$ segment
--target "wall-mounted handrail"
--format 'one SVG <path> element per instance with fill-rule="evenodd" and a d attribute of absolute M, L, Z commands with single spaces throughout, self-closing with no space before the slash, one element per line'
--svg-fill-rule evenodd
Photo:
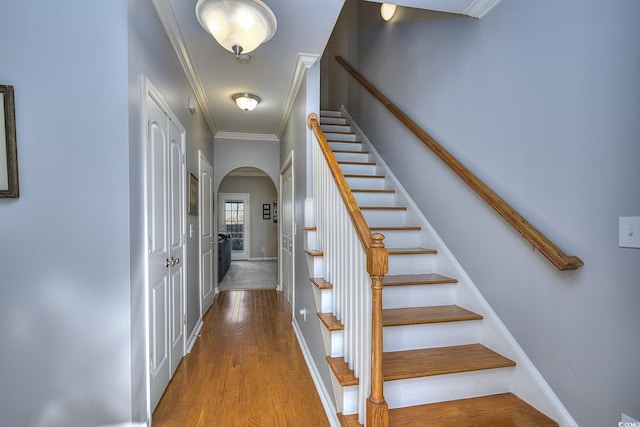
<path fill-rule="evenodd" d="M 419 139 L 428 147 L 470 187 L 527 240 L 537 249 L 555 266 L 561 271 L 574 270 L 584 265 L 583 261 L 575 256 L 568 256 L 513 208 L 500 197 L 469 170 L 396 106 L 341 57 L 337 56 L 336 61 L 414 134 Z"/>
<path fill-rule="evenodd" d="M 307 125 L 313 132 L 317 140 L 319 148 L 322 154 L 352 223 L 353 227 L 365 253 L 366 273 L 371 277 L 371 311 L 370 372 L 363 372 L 370 380 L 370 386 L 369 395 L 366 401 L 366 427 L 388 427 L 388 406 L 384 399 L 382 363 L 383 347 L 382 294 L 384 277 L 388 271 L 388 252 L 383 243 L 384 236 L 379 233 L 371 233 L 369 227 L 333 153 L 320 127 L 318 116 L 312 113 L 307 120 Z M 357 351 L 366 356 L 369 352 L 368 343 Z M 368 385 L 369 381 L 365 378 L 360 378 L 362 386 Z M 314 182 L 314 200 L 321 196 L 315 194 L 317 182 Z M 313 150 L 314 166 L 316 161 L 316 146 Z M 349 292 L 359 292 L 356 288 Z M 314 169 L 314 181 L 317 173 Z M 320 231 L 320 223 L 317 230 Z"/>

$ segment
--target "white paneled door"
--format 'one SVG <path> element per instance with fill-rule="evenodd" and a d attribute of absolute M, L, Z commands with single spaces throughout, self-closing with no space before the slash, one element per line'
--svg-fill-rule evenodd
<path fill-rule="evenodd" d="M 293 308 L 293 285 L 294 263 L 293 255 L 294 251 L 294 208 L 293 193 L 294 189 L 293 180 L 293 152 L 282 168 L 280 176 L 280 191 L 281 195 L 280 208 L 281 213 L 280 226 L 280 240 L 281 250 L 280 265 L 281 289 L 290 306 Z"/>
<path fill-rule="evenodd" d="M 149 364 L 150 412 L 155 408 L 184 354 L 185 338 L 184 314 L 185 310 L 185 189 L 185 130 L 175 118 L 154 88 L 146 81 L 146 186 L 146 208 L 147 214 L 148 252 Z"/>
<path fill-rule="evenodd" d="M 212 305 L 215 293 L 214 268 L 215 253 L 214 249 L 218 239 L 214 239 L 213 220 L 213 169 L 211 165 L 204 156 L 204 154 L 200 152 L 199 171 L 200 203 L 200 278 L 201 304 L 201 316 L 203 316 Z"/>

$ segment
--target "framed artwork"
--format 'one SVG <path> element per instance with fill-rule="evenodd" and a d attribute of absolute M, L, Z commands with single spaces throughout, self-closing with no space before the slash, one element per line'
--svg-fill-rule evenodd
<path fill-rule="evenodd" d="M 13 86 L 7 85 L 0 85 L 0 198 L 19 198 L 16 132 L 15 112 L 14 99 L 14 90 Z"/>
<path fill-rule="evenodd" d="M 273 223 L 277 223 L 278 221 L 278 204 L 277 200 L 274 200 L 273 203 Z"/>
<path fill-rule="evenodd" d="M 194 174 L 190 174 L 189 178 L 188 207 L 188 214 L 198 216 L 198 179 Z"/>
<path fill-rule="evenodd" d="M 263 209 L 262 216 L 263 216 L 263 220 L 269 220 L 271 219 L 271 215 L 270 204 L 267 203 L 262 205 Z"/>

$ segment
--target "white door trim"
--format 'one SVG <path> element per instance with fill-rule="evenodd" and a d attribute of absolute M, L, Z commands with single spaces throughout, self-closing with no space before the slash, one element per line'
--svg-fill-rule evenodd
<path fill-rule="evenodd" d="M 291 272 L 289 284 L 291 295 L 291 312 L 295 314 L 295 256 L 296 252 L 295 237 L 296 233 L 295 224 L 295 187 L 294 150 L 291 151 L 280 169 L 279 178 L 279 207 L 280 211 L 278 225 L 278 252 L 280 256 L 278 258 L 279 279 L 278 290 L 282 291 L 283 269 L 283 264 L 282 247 L 283 243 L 282 236 L 282 229 L 285 225 L 281 219 L 287 217 L 283 210 L 288 205 L 291 209 L 290 215 L 291 221 L 290 237 L 292 235 L 290 268 Z M 290 203 L 286 204 L 282 201 L 283 189 L 283 176 L 290 167 L 291 171 L 291 182 Z"/>
<path fill-rule="evenodd" d="M 145 376 L 146 409 L 148 421 L 152 419 L 153 408 L 151 406 L 151 369 L 150 365 L 151 355 L 150 343 L 151 339 L 150 305 L 149 290 L 150 283 L 149 266 L 149 255 L 150 251 L 148 231 L 149 227 L 149 215 L 150 209 L 148 201 L 149 194 L 148 165 L 148 126 L 149 114 L 147 106 L 147 97 L 151 98 L 164 113 L 176 126 L 181 136 L 181 144 L 182 152 L 186 154 L 186 130 L 147 76 L 143 75 L 141 79 L 140 104 L 141 108 L 141 137 L 143 154 L 142 158 L 143 180 L 143 210 L 144 250 L 144 304 L 145 350 L 144 355 Z M 181 256 L 181 261 L 183 269 L 182 280 L 183 301 L 182 314 L 186 313 L 186 297 L 187 269 L 186 232 L 186 221 L 182 220 L 183 249 Z M 182 212 L 186 212 L 186 199 L 184 190 L 180 208 Z M 183 324 L 183 342 L 182 349 L 186 344 L 186 324 Z M 186 175 L 186 160 L 183 156 L 182 163 L 182 174 Z M 186 176 L 183 176 L 183 182 L 186 182 Z"/>
<path fill-rule="evenodd" d="M 203 254 L 207 248 L 203 248 L 203 243 L 205 226 L 204 222 L 205 216 L 205 209 L 209 210 L 209 217 L 212 223 L 209 224 L 211 236 L 212 264 L 210 270 L 211 279 L 213 286 L 211 291 L 215 295 L 217 284 L 217 236 L 215 232 L 215 223 L 213 200 L 214 200 L 213 185 L 213 173 L 211 173 L 211 187 L 207 190 L 210 191 L 209 198 L 210 202 L 209 206 L 205 206 L 205 201 L 204 192 L 206 188 L 203 178 L 203 172 L 208 171 L 213 171 L 213 167 L 202 151 L 199 151 L 199 198 L 201 202 L 199 205 L 199 227 L 200 231 L 199 242 L 199 290 L 200 320 L 211 306 L 209 299 L 213 300 L 213 295 L 205 295 L 204 289 L 203 260 Z"/>

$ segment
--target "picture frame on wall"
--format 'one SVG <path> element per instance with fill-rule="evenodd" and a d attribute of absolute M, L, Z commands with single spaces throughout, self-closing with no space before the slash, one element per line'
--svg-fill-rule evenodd
<path fill-rule="evenodd" d="M 14 100 L 14 87 L 10 85 L 0 85 L 0 198 L 19 198 L 18 171 L 16 135 L 15 107 Z"/>
<path fill-rule="evenodd" d="M 190 173 L 189 180 L 188 203 L 188 214 L 198 216 L 198 178 L 194 174 Z"/>
<path fill-rule="evenodd" d="M 273 223 L 277 223 L 278 221 L 278 204 L 277 200 L 274 200 L 273 203 Z"/>
<path fill-rule="evenodd" d="M 267 203 L 262 205 L 263 209 L 262 216 L 264 221 L 265 220 L 270 220 L 271 218 L 271 213 L 270 204 Z"/>

